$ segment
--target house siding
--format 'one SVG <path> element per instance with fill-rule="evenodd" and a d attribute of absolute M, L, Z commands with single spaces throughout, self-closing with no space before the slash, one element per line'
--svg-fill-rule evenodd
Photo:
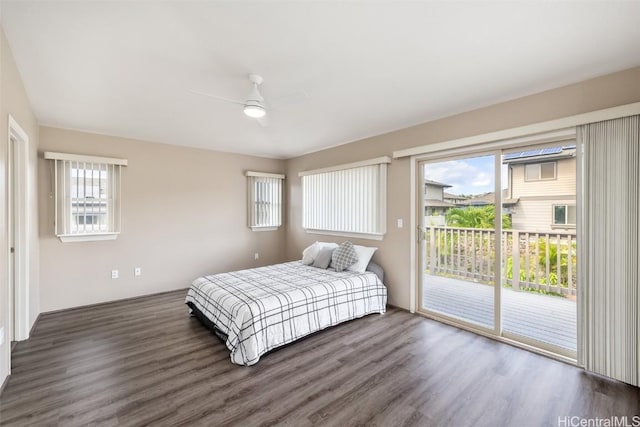
<path fill-rule="evenodd" d="M 557 160 L 556 173 L 556 179 L 552 180 L 532 181 L 525 181 L 525 164 L 513 164 L 509 166 L 512 168 L 512 191 L 511 198 L 519 198 L 541 196 L 570 196 L 575 197 L 576 191 L 576 158 L 571 158 Z"/>
<path fill-rule="evenodd" d="M 526 231 L 543 232 L 560 231 L 575 230 L 575 227 L 562 228 L 558 226 L 552 226 L 553 222 L 553 205 L 575 205 L 576 201 L 575 196 L 571 198 L 566 198 L 550 200 L 522 200 L 518 203 L 512 216 L 512 228 L 518 230 Z"/>
<path fill-rule="evenodd" d="M 425 187 L 426 187 L 425 192 L 425 199 L 436 200 L 443 200 L 443 191 L 442 187 L 426 184 Z"/>

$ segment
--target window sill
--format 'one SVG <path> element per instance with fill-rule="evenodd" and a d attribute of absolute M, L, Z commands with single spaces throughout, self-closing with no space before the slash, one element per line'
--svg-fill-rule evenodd
<path fill-rule="evenodd" d="M 260 227 L 256 227 L 254 226 L 255 227 L 250 227 L 252 231 L 274 231 L 278 230 L 279 226 Z"/>
<path fill-rule="evenodd" d="M 551 229 L 576 229 L 576 225 L 574 224 L 552 224 L 551 227 Z"/>
<path fill-rule="evenodd" d="M 310 234 L 316 234 L 346 237 L 362 239 L 373 240 L 384 240 L 384 234 L 379 234 L 359 233 L 349 232 L 333 231 L 310 229 L 305 229 L 306 232 Z"/>
<path fill-rule="evenodd" d="M 120 233 L 98 233 L 94 234 L 74 234 L 60 235 L 56 236 L 64 243 L 73 242 L 103 241 L 108 240 L 115 240 Z"/>

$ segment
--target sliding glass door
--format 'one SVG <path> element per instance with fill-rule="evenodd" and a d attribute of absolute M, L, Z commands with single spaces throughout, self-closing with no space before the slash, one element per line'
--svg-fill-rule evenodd
<path fill-rule="evenodd" d="M 566 356 L 575 357 L 577 329 L 576 310 L 577 285 L 576 196 L 576 147 L 574 141 L 564 141 L 558 144 L 505 150 L 479 155 L 434 158 L 418 163 L 419 181 L 419 265 L 418 310 L 430 316 Z"/>
<path fill-rule="evenodd" d="M 483 155 L 442 161 L 426 162 L 421 165 L 422 181 L 421 201 L 422 211 L 420 216 L 423 244 L 422 265 L 421 309 L 455 319 L 485 329 L 494 330 L 496 309 L 494 288 L 500 275 L 496 265 L 496 249 L 499 245 L 496 240 L 495 225 L 495 155 Z"/>
<path fill-rule="evenodd" d="M 510 220 L 503 232 L 504 263 L 502 297 L 502 335 L 556 353 L 574 357 L 577 349 L 577 238 L 576 233 L 577 185 L 577 153 L 575 139 L 560 144 L 505 150 L 502 155 L 502 163 L 506 169 L 507 187 L 502 202 L 503 210 Z"/>

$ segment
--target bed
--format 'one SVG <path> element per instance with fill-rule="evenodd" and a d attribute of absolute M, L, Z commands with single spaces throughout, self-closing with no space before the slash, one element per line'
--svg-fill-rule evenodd
<path fill-rule="evenodd" d="M 387 291 L 380 278 L 373 272 L 336 271 L 318 268 L 296 261 L 251 269 L 200 277 L 193 282 L 187 293 L 186 302 L 193 314 L 225 341 L 226 345 L 231 352 L 232 363 L 249 366 L 257 363 L 262 355 L 274 349 L 326 328 L 373 313 L 384 313 L 386 309 Z"/>

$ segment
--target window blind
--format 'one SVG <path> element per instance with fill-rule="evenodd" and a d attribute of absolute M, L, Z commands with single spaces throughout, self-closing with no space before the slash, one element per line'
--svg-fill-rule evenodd
<path fill-rule="evenodd" d="M 302 177 L 303 208 L 303 228 L 310 231 L 319 231 L 380 236 L 386 234 L 386 176 L 387 162 L 369 165 L 328 171 L 321 171 L 317 173 L 307 172 Z"/>
<path fill-rule="evenodd" d="M 55 234 L 63 241 L 70 241 L 89 236 L 110 236 L 114 238 L 120 231 L 120 223 L 121 205 L 120 201 L 121 187 L 121 167 L 126 165 L 126 161 L 118 159 L 109 159 L 98 157 L 70 155 L 61 153 L 45 153 L 45 158 L 53 161 L 54 175 L 53 179 L 55 205 L 54 210 Z"/>
<path fill-rule="evenodd" d="M 636 386 L 640 385 L 640 269 L 638 260 L 640 256 L 640 196 L 638 190 L 640 186 L 640 116 L 627 117 L 580 126 L 578 130 L 578 141 L 584 145 L 583 198 L 584 209 L 579 217 L 582 221 L 582 241 L 578 248 L 581 262 L 578 292 L 579 316 L 581 328 L 580 363 L 588 370 L 617 379 Z"/>
<path fill-rule="evenodd" d="M 282 224 L 282 182 L 285 177 L 284 175 L 248 171 L 246 174 L 248 178 L 248 226 L 253 230 L 265 230 L 279 228 Z"/>

